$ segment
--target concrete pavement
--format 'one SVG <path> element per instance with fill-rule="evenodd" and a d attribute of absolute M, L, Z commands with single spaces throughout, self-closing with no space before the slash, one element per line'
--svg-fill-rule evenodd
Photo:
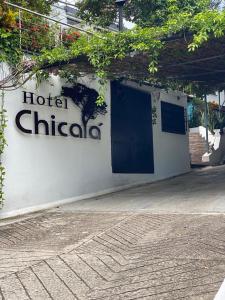
<path fill-rule="evenodd" d="M 210 167 L 199 169 L 195 169 L 190 173 L 167 180 L 150 184 L 104 196 L 99 197 L 83 201 L 78 201 L 72 204 L 64 206 L 62 210 L 75 211 L 143 211 L 157 213 L 218 213 L 225 212 L 225 166 L 220 166 L 216 167 Z"/>
<path fill-rule="evenodd" d="M 224 180 L 225 166 L 213 168 L 197 170 L 192 173 L 166 181 L 140 187 L 94 199 L 82 201 L 69 205 L 7 221 L 0 222 L 0 300 L 47 299 L 61 300 L 74 299 L 89 300 L 106 299 L 111 300 L 124 299 L 165 299 L 169 300 L 178 299 L 209 300 L 213 299 L 220 287 L 225 277 L 225 214 Z"/>

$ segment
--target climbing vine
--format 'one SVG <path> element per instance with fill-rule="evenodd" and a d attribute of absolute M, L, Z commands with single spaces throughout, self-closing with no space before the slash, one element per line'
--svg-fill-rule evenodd
<path fill-rule="evenodd" d="M 2 91 L 1 94 L 1 99 L 0 120 L 0 207 L 2 207 L 4 199 L 4 194 L 3 189 L 4 185 L 5 173 L 5 169 L 2 163 L 2 156 L 4 152 L 5 147 L 7 144 L 5 136 L 5 129 L 7 125 L 6 111 L 4 108 L 4 91 Z"/>
<path fill-rule="evenodd" d="M 7 62 L 10 66 L 14 66 L 21 61 L 22 54 L 18 48 L 18 42 L 19 38 L 16 32 L 16 20 L 17 14 L 11 10 L 7 8 L 3 1 L 0 1 L 0 64 L 1 62 L 0 69 L 0 76 L 1 80 L 4 80 L 6 75 L 4 69 L 3 62 Z M 4 191 L 3 191 L 5 175 L 5 169 L 2 162 L 2 157 L 6 144 L 7 144 L 5 136 L 5 131 L 7 123 L 6 111 L 4 107 L 4 89 L 1 89 L 0 92 L 0 209 L 3 205 L 4 199 Z"/>
<path fill-rule="evenodd" d="M 32 75 L 37 69 L 32 70 L 33 63 L 25 64 L 23 60 L 24 56 L 24 50 L 21 46 L 21 28 L 24 24 L 20 23 L 18 11 L 12 9 L 6 5 L 4 0 L 0 0 L 0 209 L 3 205 L 4 201 L 4 194 L 3 187 L 4 189 L 5 169 L 2 160 L 3 153 L 7 143 L 5 135 L 5 130 L 7 126 L 7 117 L 4 103 L 5 87 L 14 89 L 22 84 L 20 81 L 22 77 L 21 74 L 24 71 L 30 70 Z M 34 7 L 37 12 L 50 13 L 52 3 L 57 2 L 54 0 L 41 0 L 35 1 L 15 0 L 14 3 L 22 5 L 31 9 Z M 30 34 L 27 38 L 27 43 L 31 45 L 30 40 L 33 38 L 34 34 Z M 45 28 L 41 28 L 40 32 L 41 34 L 45 33 Z M 27 16 L 26 21 L 32 18 Z M 22 82 L 26 81 L 30 76 L 30 75 L 25 79 Z M 42 42 L 42 48 L 46 45 Z M 28 31 L 24 31 L 26 36 Z M 40 38 L 42 37 L 38 36 L 36 37 Z M 22 38 L 26 41 L 24 37 Z"/>

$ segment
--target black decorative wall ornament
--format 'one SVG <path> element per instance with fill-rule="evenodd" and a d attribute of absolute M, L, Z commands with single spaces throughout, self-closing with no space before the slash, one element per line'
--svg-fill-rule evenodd
<path fill-rule="evenodd" d="M 63 87 L 62 90 L 62 95 L 71 98 L 75 105 L 79 107 L 81 111 L 81 117 L 82 123 L 84 127 L 84 138 L 88 137 L 87 136 L 87 127 L 88 121 L 92 119 L 92 120 L 96 119 L 98 115 L 105 115 L 107 112 L 107 106 L 105 102 L 101 105 L 97 105 L 96 102 L 99 95 L 97 91 L 79 83 L 75 83 L 72 87 Z"/>

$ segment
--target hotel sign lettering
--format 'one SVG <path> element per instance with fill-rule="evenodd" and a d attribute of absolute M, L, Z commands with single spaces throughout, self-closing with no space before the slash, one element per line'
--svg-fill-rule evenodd
<path fill-rule="evenodd" d="M 36 135 L 41 134 L 41 130 L 47 136 L 59 136 L 66 137 L 70 136 L 74 138 L 86 138 L 88 137 L 92 139 L 99 140 L 101 139 L 101 132 L 100 128 L 101 124 L 98 126 L 90 126 L 88 129 L 81 125 L 77 123 L 69 123 L 65 121 L 61 122 L 57 122 L 56 116 L 52 114 L 48 120 L 39 117 L 38 111 L 33 111 L 29 109 L 25 109 L 18 112 L 16 116 L 15 121 L 17 128 L 24 133 L 29 134 L 34 134 Z M 46 98 L 42 96 L 36 96 L 34 93 L 30 92 L 23 91 L 23 103 L 30 105 L 47 106 L 50 108 L 52 107 L 60 109 L 68 109 L 68 98 L 55 98 L 50 95 Z M 29 117 L 33 122 L 33 129 L 26 125 L 24 125 L 24 119 Z"/>

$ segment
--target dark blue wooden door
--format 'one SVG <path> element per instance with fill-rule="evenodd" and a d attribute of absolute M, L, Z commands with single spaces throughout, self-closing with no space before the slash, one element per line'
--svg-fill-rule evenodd
<path fill-rule="evenodd" d="M 111 82 L 111 130 L 112 152 L 112 167 L 113 173 L 154 173 L 153 141 L 152 124 L 151 99 L 150 94 L 145 93 L 133 88 L 128 87 L 116 82 Z"/>

